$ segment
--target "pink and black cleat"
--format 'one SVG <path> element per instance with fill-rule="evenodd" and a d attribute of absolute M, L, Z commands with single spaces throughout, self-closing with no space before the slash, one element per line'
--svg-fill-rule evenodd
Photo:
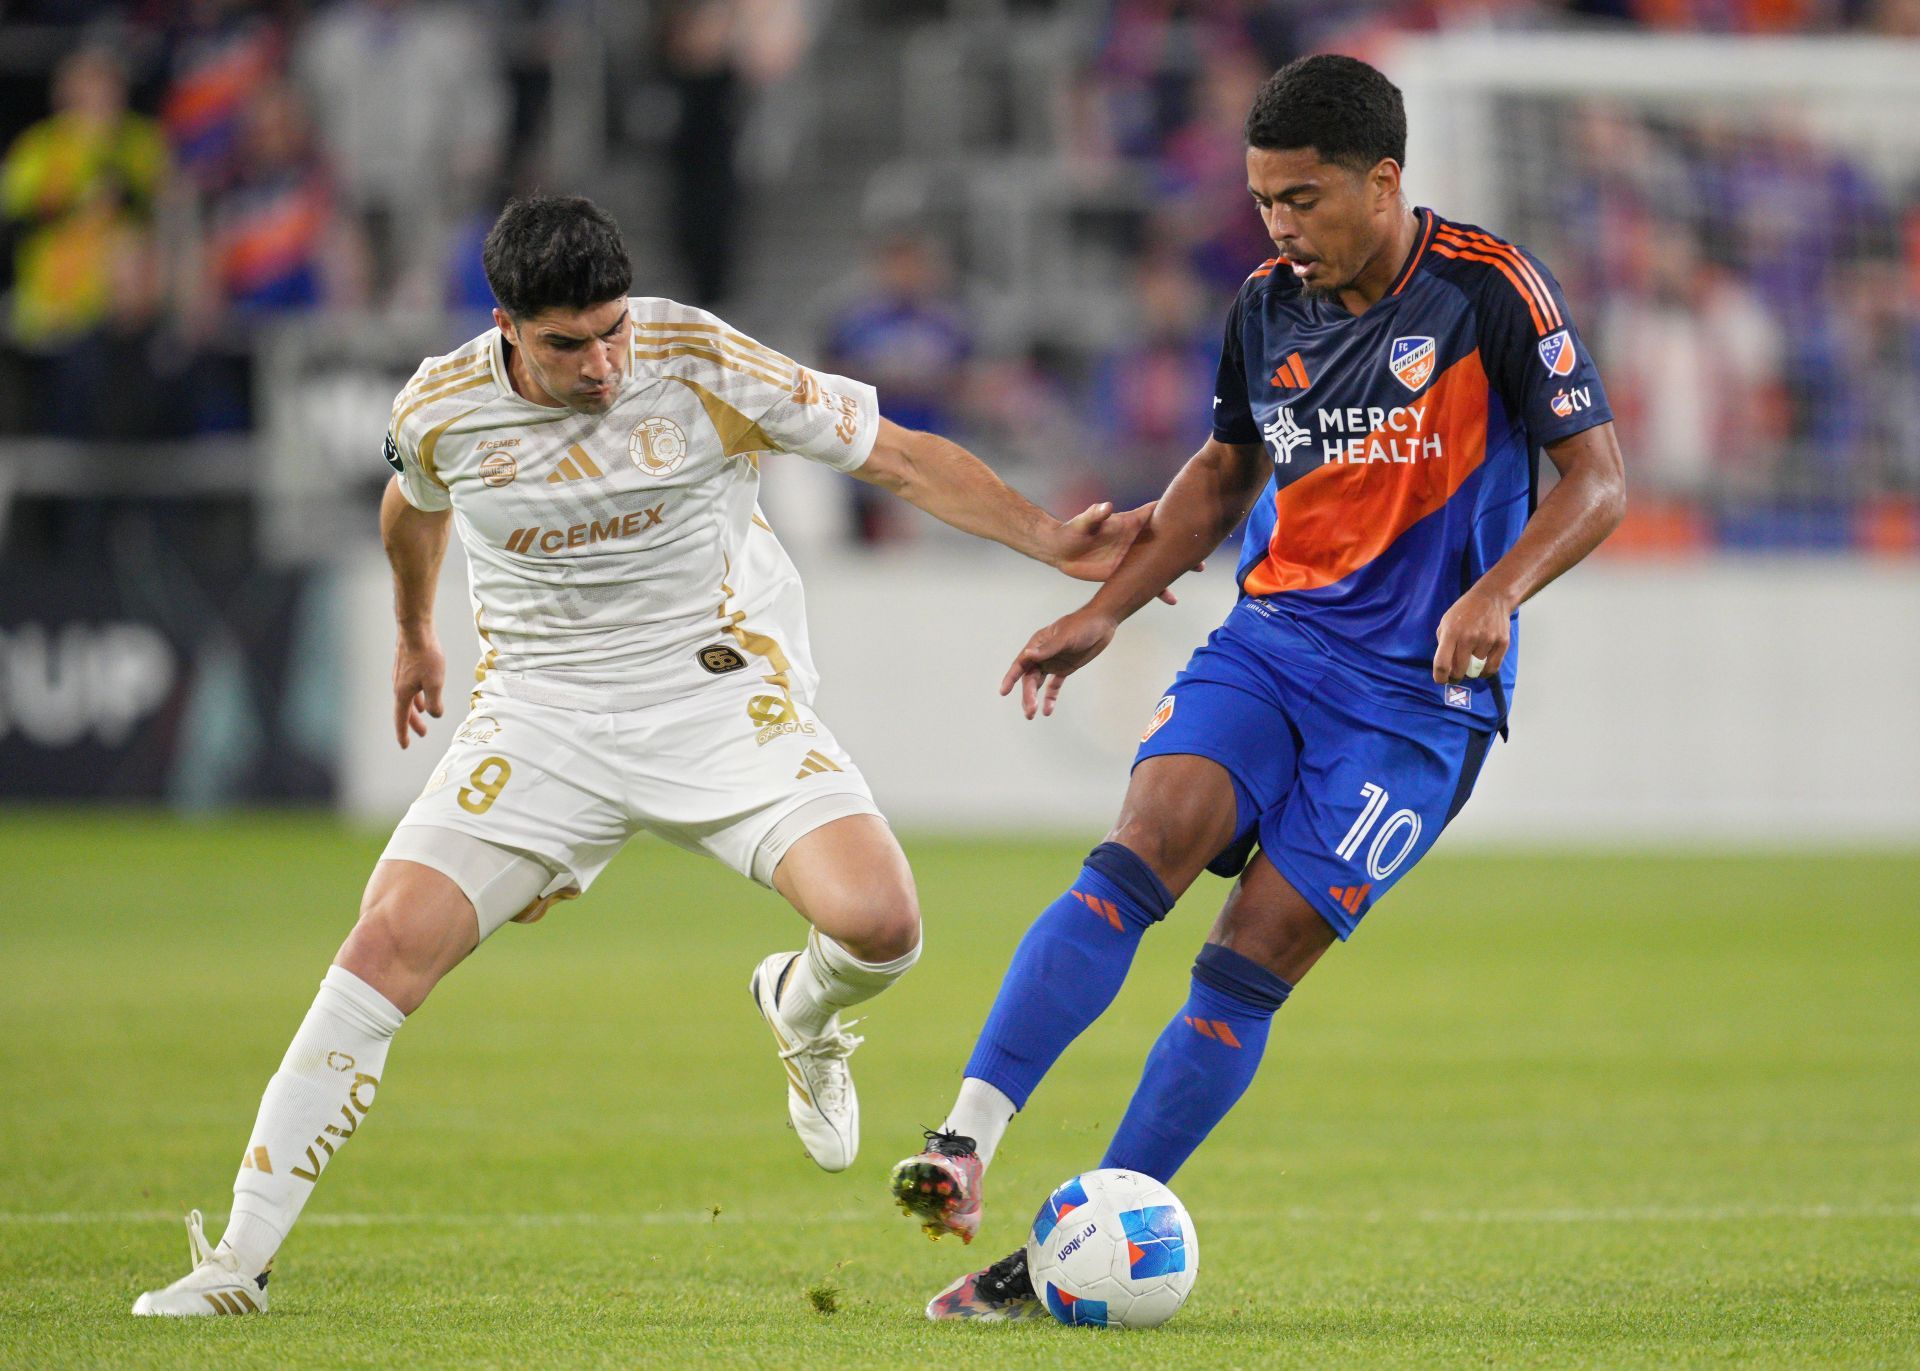
<path fill-rule="evenodd" d="M 980 1229 L 984 1165 L 977 1153 L 974 1139 L 950 1132 L 926 1130 L 927 1149 L 896 1164 L 890 1176 L 890 1190 L 903 1211 L 920 1221 L 922 1229 L 935 1241 L 952 1232 L 969 1244 Z"/>
<path fill-rule="evenodd" d="M 988 1267 L 960 1278 L 929 1302 L 925 1310 L 930 1321 L 973 1320 L 987 1322 L 1012 1322 L 1046 1315 L 1047 1311 L 1037 1296 L 1028 1271 L 1024 1247 Z"/>

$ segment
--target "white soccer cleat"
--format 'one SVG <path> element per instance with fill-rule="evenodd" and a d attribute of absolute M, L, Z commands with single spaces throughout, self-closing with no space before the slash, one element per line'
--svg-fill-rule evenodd
<path fill-rule="evenodd" d="M 750 981 L 750 992 L 774 1036 L 788 1076 L 789 1119 L 810 1157 L 824 1170 L 837 1173 L 851 1166 L 859 1147 L 859 1105 L 846 1059 L 864 1040 L 845 1031 L 836 1014 L 821 1034 L 811 1039 L 802 1037 L 779 1013 L 778 997 L 788 971 L 804 953 L 795 952 L 770 955 L 759 964 Z"/>
<path fill-rule="evenodd" d="M 135 1316 L 201 1316 L 264 1313 L 268 1308 L 267 1288 L 271 1267 L 253 1276 L 243 1274 L 230 1264 L 231 1255 L 211 1249 L 204 1236 L 201 1213 L 196 1209 L 186 1217 L 193 1268 L 188 1274 L 164 1289 L 142 1293 L 131 1308 Z"/>

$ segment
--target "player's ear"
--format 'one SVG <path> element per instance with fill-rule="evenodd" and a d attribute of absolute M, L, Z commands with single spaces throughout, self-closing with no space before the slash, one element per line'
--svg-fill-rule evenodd
<path fill-rule="evenodd" d="M 1369 174 L 1371 188 L 1378 199 L 1388 203 L 1396 202 L 1401 192 L 1401 169 L 1399 164 L 1391 158 L 1383 158 L 1373 166 Z"/>
<path fill-rule="evenodd" d="M 493 321 L 507 340 L 510 345 L 518 347 L 519 343 L 512 322 L 511 317 L 496 305 L 492 312 Z"/>

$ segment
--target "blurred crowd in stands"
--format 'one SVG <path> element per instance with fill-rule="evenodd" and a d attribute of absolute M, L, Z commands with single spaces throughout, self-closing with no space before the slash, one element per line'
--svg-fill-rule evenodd
<path fill-rule="evenodd" d="M 499 195 L 511 141 L 512 92 L 483 18 L 467 7 L 358 2 L 316 8 L 294 24 L 291 9 L 219 0 L 122 8 L 104 25 L 95 11 L 48 73 L 45 115 L 12 132 L 0 179 L 11 256 L 7 386 L 0 413 L 11 429 L 85 438 L 166 438 L 246 429 L 250 424 L 249 367 L 256 325 L 295 313 L 385 306 L 441 309 L 471 303 L 476 285 L 459 249 Z M 87 7 L 47 4 L 47 19 Z"/>
<path fill-rule="evenodd" d="M 1620 548 L 1665 551 L 1711 546 L 1920 550 L 1920 152 L 1907 137 L 1907 162 L 1889 177 L 1819 138 L 1788 103 L 1757 93 L 1751 109 L 1713 119 L 1597 100 L 1507 101 L 1495 118 L 1513 220 L 1493 227 L 1535 249 L 1559 274 L 1601 362 L 1633 471 L 1636 507 Z M 1920 41 L 1920 0 L 1425 0 L 1363 4 L 1116 0 L 1066 100 L 1067 168 L 1089 188 L 1130 179 L 1148 187 L 1129 227 L 1131 333 L 1089 356 L 1064 348 L 996 376 L 970 411 L 949 416 L 995 443 L 1071 468 L 1058 505 L 1104 496 L 1130 503 L 1155 497 L 1202 436 L 1226 303 L 1271 248 L 1246 200 L 1239 130 L 1264 75 L 1299 53 L 1327 49 L 1377 56 L 1407 30 L 1571 28 L 1770 34 L 1849 32 Z M 924 271 L 903 290 L 893 243 L 882 250 L 874 293 L 851 317 L 894 321 L 904 340 L 938 309 L 942 349 L 895 348 L 865 325 L 871 356 L 926 359 L 921 391 L 978 354 L 964 319 L 930 299 Z"/>
<path fill-rule="evenodd" d="M 459 4 L 412 0 L 27 1 L 0 8 L 0 46 L 9 46 L 0 110 L 1 433 L 131 441 L 250 431 L 256 353 L 265 327 L 301 314 L 483 313 L 492 304 L 478 266 L 479 237 L 507 194 L 543 181 L 560 29 L 593 8 L 531 0 Z M 1673 497 L 1678 512 L 1652 541 L 1740 540 L 1715 510 L 1791 503 L 1798 517 L 1834 505 L 1835 542 L 1858 541 L 1858 517 L 1893 508 L 1881 544 L 1919 538 L 1920 224 L 1914 185 L 1887 184 L 1802 128 L 1679 122 L 1594 102 L 1515 112 L 1530 134 L 1498 155 L 1544 159 L 1515 223 L 1492 226 L 1536 248 L 1558 271 L 1603 361 L 1641 491 Z M 953 244 L 920 222 L 869 225 L 865 274 L 821 295 L 815 357 L 875 383 L 898 421 L 1009 446 L 1052 468 L 1057 501 L 1154 496 L 1202 434 L 1226 302 L 1269 247 L 1244 192 L 1239 128 L 1260 80 L 1295 54 L 1332 48 L 1370 56 L 1397 32 L 1583 26 L 1764 34 L 1855 31 L 1920 42 L 1920 0 L 1082 0 L 1091 21 L 1083 64 L 1061 80 L 1061 164 L 1090 189 L 1123 178 L 1150 191 L 1124 235 L 1130 327 L 1102 345 L 1031 349 L 1009 357 L 969 313 Z M 693 299 L 725 307 L 733 297 L 743 195 L 736 155 L 742 94 L 801 63 L 810 21 L 904 25 L 970 9 L 940 0 L 654 0 L 598 34 L 614 88 L 645 70 L 679 111 L 657 146 L 673 207 L 657 225 Z M 879 542 L 902 533 L 889 504 L 860 503 L 857 536 Z M 1016 14 L 1051 11 L 1045 0 L 1007 1 Z M 31 31 L 44 61 L 5 39 Z M 618 110 L 590 137 L 617 137 Z"/>

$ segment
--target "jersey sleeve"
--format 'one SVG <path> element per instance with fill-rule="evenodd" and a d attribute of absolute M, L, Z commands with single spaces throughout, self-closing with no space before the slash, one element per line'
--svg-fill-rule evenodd
<path fill-rule="evenodd" d="M 384 439 L 383 455 L 387 463 L 397 474 L 401 493 L 410 505 L 423 512 L 439 512 L 451 507 L 450 496 L 446 488 L 427 473 L 413 444 L 405 435 L 400 425 L 391 425 Z"/>
<path fill-rule="evenodd" d="M 669 378 L 692 387 L 701 398 L 729 456 L 765 450 L 791 452 L 841 471 L 853 471 L 865 463 L 876 440 L 880 416 L 876 391 L 865 383 L 808 368 L 742 333 L 709 312 L 668 300 L 635 301 L 635 359 L 658 365 Z"/>
<path fill-rule="evenodd" d="M 1614 418 L 1592 354 L 1572 322 L 1560 284 L 1531 254 L 1516 248 L 1504 269 L 1488 272 L 1480 304 L 1480 344 L 1492 387 L 1511 411 L 1522 419 L 1533 447 L 1543 447 Z"/>
<path fill-rule="evenodd" d="M 1243 289 L 1228 315 L 1212 402 L 1211 433 L 1218 442 L 1236 445 L 1251 445 L 1261 442 L 1260 431 L 1252 413 L 1247 388 L 1243 328 L 1245 313 L 1245 293 Z"/>
<path fill-rule="evenodd" d="M 792 452 L 846 473 L 864 465 L 875 444 L 880 416 L 875 388 L 859 381 L 790 363 L 793 375 L 791 386 L 775 397 L 756 422 L 778 450 Z"/>

